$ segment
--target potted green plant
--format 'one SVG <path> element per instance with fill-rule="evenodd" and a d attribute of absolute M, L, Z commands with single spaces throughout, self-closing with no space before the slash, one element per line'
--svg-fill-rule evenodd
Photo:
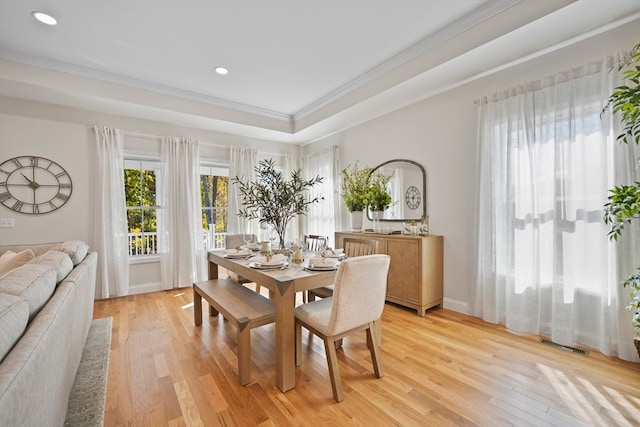
<path fill-rule="evenodd" d="M 617 141 L 627 144 L 630 142 L 640 144 L 640 43 L 634 46 L 628 59 L 619 63 L 617 69 L 628 82 L 628 84 L 616 87 L 610 96 L 603 112 L 609 109 L 615 114 L 619 114 L 624 129 L 617 137 Z M 617 240 L 626 225 L 640 217 L 640 181 L 633 184 L 617 186 L 610 190 L 610 194 L 604 208 L 604 222 L 610 226 L 609 237 L 613 240 Z M 626 307 L 634 313 L 632 320 L 636 334 L 634 342 L 640 357 L 640 266 L 637 273 L 633 274 L 622 282 L 623 286 L 630 290 L 630 304 Z M 640 166 L 639 158 L 636 166 Z"/>
<path fill-rule="evenodd" d="M 352 230 L 360 230 L 362 226 L 362 219 L 363 213 L 367 206 L 366 196 L 369 185 L 369 177 L 372 171 L 370 167 L 359 168 L 357 161 L 355 164 L 348 166 L 341 171 L 342 180 L 340 190 L 340 194 L 344 201 L 347 208 L 351 214 L 351 226 Z"/>
<path fill-rule="evenodd" d="M 300 169 L 294 170 L 291 174 L 291 180 L 286 180 L 281 172 L 276 170 L 273 159 L 259 161 L 259 165 L 255 168 L 257 176 L 256 181 L 243 181 L 237 176 L 232 179 L 232 183 L 237 184 L 243 206 L 239 209 L 238 216 L 250 219 L 259 219 L 260 223 L 264 223 L 273 227 L 279 238 L 280 248 L 284 250 L 286 228 L 290 220 L 300 215 L 305 215 L 308 211 L 309 205 L 320 202 L 324 197 L 317 195 L 311 198 L 307 195 L 307 191 L 317 184 L 322 183 L 323 178 L 319 176 L 308 180 L 302 178 Z"/>

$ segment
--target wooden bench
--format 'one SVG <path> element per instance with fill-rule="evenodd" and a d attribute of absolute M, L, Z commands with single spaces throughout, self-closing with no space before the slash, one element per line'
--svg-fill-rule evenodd
<path fill-rule="evenodd" d="M 202 325 L 202 297 L 210 304 L 210 315 L 216 315 L 220 312 L 225 318 L 236 326 L 238 333 L 237 339 L 238 343 L 238 373 L 240 384 L 245 385 L 250 382 L 250 357 L 251 353 L 250 332 L 252 328 L 275 322 L 275 309 L 272 301 L 230 279 L 214 279 L 193 284 L 194 300 L 194 321 L 196 326 Z"/>

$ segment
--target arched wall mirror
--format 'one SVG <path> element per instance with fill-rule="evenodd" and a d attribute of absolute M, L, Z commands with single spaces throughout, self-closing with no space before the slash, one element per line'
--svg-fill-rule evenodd
<path fill-rule="evenodd" d="M 392 199 L 392 203 L 390 207 L 384 211 L 381 221 L 409 221 L 413 220 L 420 221 L 422 217 L 426 215 L 426 172 L 422 165 L 412 160 L 400 159 L 395 159 L 383 163 L 375 167 L 373 170 L 378 171 L 386 175 L 392 175 L 388 185 L 388 190 Z M 373 220 L 371 212 L 367 209 L 367 219 Z"/>

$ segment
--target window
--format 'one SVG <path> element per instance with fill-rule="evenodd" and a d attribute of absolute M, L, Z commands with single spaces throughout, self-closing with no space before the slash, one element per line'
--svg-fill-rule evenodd
<path fill-rule="evenodd" d="M 479 103 L 479 157 L 477 266 L 472 305 L 473 312 L 488 321 L 505 324 L 508 329 L 518 333 L 534 333 L 549 337 L 559 344 L 588 346 L 609 354 L 623 350 L 619 320 L 623 302 L 619 293 L 620 266 L 629 265 L 636 255 L 632 243 L 610 242 L 607 237 L 608 230 L 602 220 L 602 207 L 606 203 L 608 191 L 622 176 L 635 177 L 633 147 L 615 144 L 615 122 L 600 115 L 611 87 L 616 86 L 607 60 L 574 69 L 488 96 Z"/>
<path fill-rule="evenodd" d="M 200 167 L 200 180 L 202 215 L 202 223 L 204 234 L 204 238 L 205 250 L 224 247 L 224 240 L 227 230 L 228 206 L 228 167 L 224 167 L 212 165 L 205 165 Z"/>
<path fill-rule="evenodd" d="M 153 255 L 158 252 L 157 210 L 162 208 L 158 203 L 157 196 L 161 183 L 159 178 L 160 174 L 160 160 L 125 159 L 125 192 L 128 226 L 129 256 Z M 200 182 L 202 213 L 203 244 L 205 250 L 224 247 L 224 240 L 227 230 L 228 204 L 228 167 L 215 165 L 202 165 L 200 171 Z"/>
<path fill-rule="evenodd" d="M 158 209 L 156 196 L 157 184 L 160 167 L 160 161 L 125 159 L 124 180 L 128 227 L 129 256 L 157 254 L 157 209 Z"/>

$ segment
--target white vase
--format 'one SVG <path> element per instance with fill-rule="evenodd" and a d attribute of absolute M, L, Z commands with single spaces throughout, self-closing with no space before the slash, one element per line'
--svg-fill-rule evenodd
<path fill-rule="evenodd" d="M 373 211 L 371 212 L 372 216 L 372 227 L 373 231 L 377 233 L 381 231 L 380 227 L 380 223 L 381 211 Z"/>
<path fill-rule="evenodd" d="M 351 229 L 353 231 L 361 231 L 362 227 L 363 217 L 363 211 L 352 211 L 351 213 L 350 211 Z"/>

